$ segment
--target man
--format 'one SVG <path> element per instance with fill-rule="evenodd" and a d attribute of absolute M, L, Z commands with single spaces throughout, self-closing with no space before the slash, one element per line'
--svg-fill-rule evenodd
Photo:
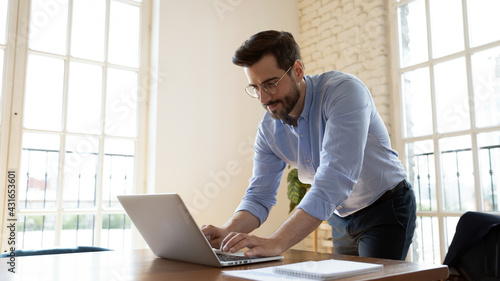
<path fill-rule="evenodd" d="M 237 50 L 233 58 L 233 63 L 243 67 L 249 83 L 245 90 L 250 96 L 259 100 L 267 112 L 260 123 L 254 147 L 255 152 L 253 175 L 245 195 L 233 216 L 221 227 L 203 226 L 202 231 L 208 238 L 213 247 L 232 252 L 245 248 L 247 256 L 270 256 L 280 254 L 302 240 L 324 221 L 328 221 L 332 228 L 334 253 L 404 260 L 415 230 L 416 210 L 415 198 L 396 151 L 391 149 L 388 133 L 376 109 L 368 89 L 355 76 L 335 71 L 313 76 L 305 76 L 299 48 L 292 35 L 288 32 L 264 31 L 254 35 Z M 259 237 L 248 234 L 265 221 L 271 208 L 276 202 L 276 196 L 282 174 L 287 165 L 298 168 L 300 180 L 312 185 L 293 214 L 270 237 Z"/>

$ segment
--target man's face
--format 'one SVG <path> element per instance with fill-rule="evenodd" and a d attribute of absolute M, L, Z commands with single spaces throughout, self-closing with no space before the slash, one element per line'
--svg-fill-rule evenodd
<path fill-rule="evenodd" d="M 282 77 L 277 86 L 277 92 L 274 94 L 269 94 L 261 89 L 259 99 L 262 105 L 270 114 L 275 119 L 283 119 L 289 115 L 295 108 L 300 97 L 300 93 L 297 83 L 291 75 L 284 75 L 286 71 L 278 67 L 276 60 L 272 54 L 264 57 L 256 63 L 250 67 L 245 68 L 245 72 L 247 76 L 250 85 L 261 87 L 263 83 L 272 82 L 277 82 Z"/>

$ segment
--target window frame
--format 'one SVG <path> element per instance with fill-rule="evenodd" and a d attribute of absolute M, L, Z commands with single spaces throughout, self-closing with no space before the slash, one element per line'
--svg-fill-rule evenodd
<path fill-rule="evenodd" d="M 475 112 L 472 65 L 471 67 L 471 57 L 474 53 L 500 46 L 500 40 L 474 47 L 470 46 L 467 10 L 467 0 L 461 0 L 462 9 L 464 40 L 464 50 L 436 58 L 432 57 L 432 44 L 430 10 L 429 4 L 430 0 L 423 0 L 425 4 L 427 45 L 428 57 L 426 61 L 408 66 L 402 66 L 400 62 L 400 52 L 398 8 L 417 0 L 387 0 L 389 34 L 391 50 L 391 73 L 392 83 L 391 87 L 393 108 L 391 121 L 394 129 L 392 135 L 394 146 L 400 154 L 400 158 L 405 168 L 408 168 L 406 144 L 421 141 L 429 141 L 433 143 L 434 166 L 437 206 L 436 211 L 425 211 L 417 210 L 417 218 L 422 217 L 436 218 L 438 223 L 440 263 L 445 258 L 453 233 L 448 233 L 445 220 L 449 217 L 458 219 L 466 211 L 445 211 L 445 194 L 443 189 L 441 163 L 441 156 L 443 152 L 440 148 L 439 140 L 459 136 L 471 136 L 472 166 L 474 170 L 474 193 L 480 195 L 475 198 L 476 209 L 471 211 L 483 211 L 483 192 L 480 181 L 479 149 L 477 135 L 483 133 L 496 132 L 500 131 L 500 125 L 477 128 L 475 121 Z M 434 69 L 435 65 L 442 62 L 449 61 L 457 58 L 464 58 L 466 69 L 468 102 L 469 108 L 470 128 L 465 130 L 439 133 L 437 129 L 436 96 Z M 404 101 L 402 96 L 403 92 L 402 77 L 403 73 L 427 66 L 429 70 L 432 112 L 432 133 L 428 135 L 409 137 L 405 137 L 404 110 Z M 409 251 L 409 259 L 413 260 L 412 251 Z M 490 212 L 500 215 L 500 212 Z"/>
<path fill-rule="evenodd" d="M 37 53 L 37 51 L 29 51 L 27 41 L 29 30 L 29 17 L 31 1 L 10 0 L 8 32 L 9 38 L 4 64 L 6 68 L 12 68 L 13 72 L 4 70 L 4 86 L 2 98 L 2 121 L 0 145 L 1 152 L 0 173 L 1 185 L 6 187 L 8 171 L 15 172 L 16 180 L 20 180 L 22 145 L 22 136 L 24 131 L 32 131 L 24 129 L 22 119 L 23 115 L 25 86 L 27 67 L 27 60 L 29 53 Z M 144 0 L 140 3 L 130 0 L 116 0 L 120 2 L 140 6 L 139 57 L 140 64 L 136 67 L 138 83 L 142 91 L 138 89 L 137 110 L 137 134 L 135 138 L 134 193 L 146 193 L 147 157 L 147 136 L 148 124 L 147 108 L 151 76 L 149 71 L 150 67 L 151 18 L 151 0 Z M 103 215 L 112 214 L 125 214 L 123 208 L 103 209 L 100 196 L 96 194 L 98 198 L 94 209 L 65 209 L 61 207 L 62 176 L 64 172 L 64 167 L 59 160 L 57 210 L 48 212 L 40 209 L 18 211 L 16 199 L 16 215 L 37 215 L 54 214 L 59 217 L 56 224 L 56 231 L 55 247 L 59 246 L 59 238 L 62 228 L 62 214 L 95 214 L 95 246 L 100 246 L 100 230 Z M 0 200 L 2 207 L 0 213 L 2 230 L 0 248 L 2 252 L 9 250 L 8 238 L 13 235 L 6 228 L 7 222 L 6 189 L 0 195 Z M 132 244 L 127 247 L 143 247 L 145 243 L 132 225 Z M 104 142 L 105 132 L 103 131 L 99 137 L 100 169 L 104 156 Z M 71 56 L 69 54 L 61 55 L 66 63 L 66 73 Z M 75 135 L 62 129 L 59 135 Z M 111 0 L 106 0 L 107 11 L 108 17 Z M 16 183 L 16 198 L 19 193 L 19 185 Z M 102 62 L 107 67 L 102 70 L 107 71 L 108 62 Z M 60 148 L 64 150 L 64 143 L 60 143 Z M 61 150 L 60 160 L 64 157 Z M 69 24 L 67 34 L 71 32 Z M 117 69 L 126 69 L 129 67 L 120 67 Z M 19 228 L 19 221 L 15 224 Z M 68 9 L 71 9 L 71 0 Z M 70 40 L 68 35 L 66 42 Z M 64 105 L 65 111 L 68 105 Z M 97 173 L 102 174 L 101 169 Z M 102 190 L 102 184 L 98 187 Z"/>

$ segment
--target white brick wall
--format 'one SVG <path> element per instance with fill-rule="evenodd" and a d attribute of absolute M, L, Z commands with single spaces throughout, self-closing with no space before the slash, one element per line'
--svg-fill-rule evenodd
<path fill-rule="evenodd" d="M 299 0 L 300 29 L 299 44 L 301 48 L 306 74 L 316 74 L 328 71 L 335 70 L 346 72 L 356 75 L 364 82 L 371 92 L 377 108 L 385 123 L 389 132 L 391 132 L 390 116 L 391 112 L 390 83 L 389 39 L 386 21 L 387 17 L 386 0 Z M 325 241 L 331 234 L 328 227 L 324 226 L 318 232 L 318 251 L 330 252 L 331 241 Z M 312 235 L 295 247 L 312 251 L 313 245 Z"/>
<path fill-rule="evenodd" d="M 386 0 L 299 0 L 300 30 L 299 42 L 307 74 L 316 74 L 332 70 L 344 71 L 355 75 L 361 79 L 370 90 L 378 109 L 390 133 L 390 92 L 389 81 L 390 69 L 388 32 L 386 22 L 387 17 Z"/>

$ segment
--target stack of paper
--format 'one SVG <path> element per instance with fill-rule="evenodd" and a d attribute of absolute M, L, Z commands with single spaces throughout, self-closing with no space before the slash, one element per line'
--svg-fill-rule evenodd
<path fill-rule="evenodd" d="M 251 270 L 242 270 L 224 271 L 224 273 L 233 276 L 250 279 L 259 280 L 279 280 L 302 280 L 306 279 L 325 280 L 329 280 L 373 272 L 382 270 L 384 265 L 378 264 L 339 260 L 331 260 L 311 261 L 284 265 Z"/>

